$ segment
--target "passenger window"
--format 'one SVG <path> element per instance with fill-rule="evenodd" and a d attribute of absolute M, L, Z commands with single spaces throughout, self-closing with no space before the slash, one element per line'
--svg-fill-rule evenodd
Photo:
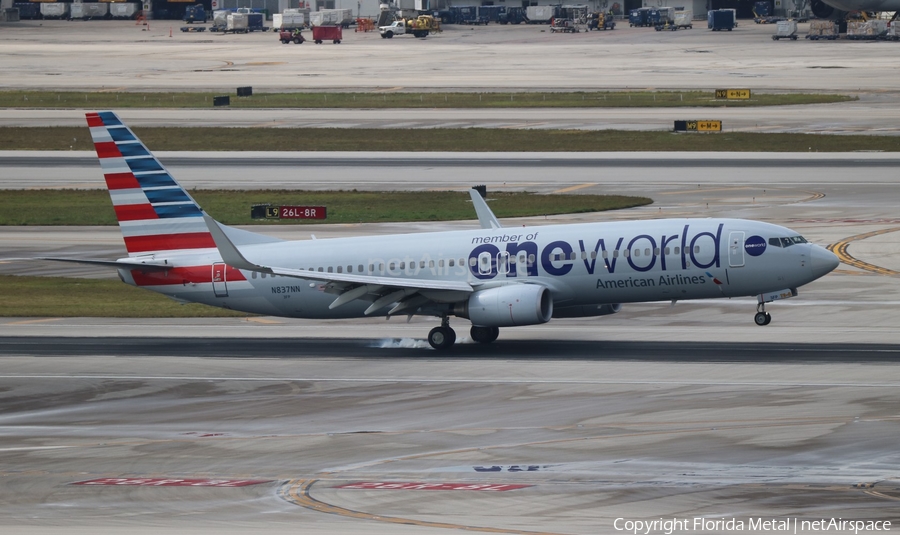
<path fill-rule="evenodd" d="M 333 267 L 329 266 L 327 269 L 328 274 L 329 273 L 333 273 Z"/>
<path fill-rule="evenodd" d="M 460 260 L 459 258 L 459 265 L 462 266 L 465 264 L 465 260 L 461 258 Z"/>
<path fill-rule="evenodd" d="M 587 253 L 584 251 L 582 251 L 581 254 L 581 259 L 583 260 L 587 259 Z"/>
<path fill-rule="evenodd" d="M 700 248 L 699 246 L 695 246 L 694 249 L 694 254 L 699 254 L 700 252 Z"/>
<path fill-rule="evenodd" d="M 444 266 L 444 260 L 442 259 L 441 258 L 438 262 L 438 266 L 439 268 L 443 268 Z"/>
<path fill-rule="evenodd" d="M 596 259 L 597 258 L 597 254 L 596 251 L 592 251 L 590 255 L 591 260 L 592 259 Z"/>
<path fill-rule="evenodd" d="M 454 267 L 455 263 L 454 259 L 449 259 L 448 266 L 449 267 Z"/>
<path fill-rule="evenodd" d="M 322 267 L 318 267 L 318 271 L 317 269 L 318 272 L 323 272 L 324 270 L 324 268 Z"/>
<path fill-rule="evenodd" d="M 577 253 L 573 251 L 574 252 L 570 253 L 570 260 L 576 260 L 577 258 Z"/>
<path fill-rule="evenodd" d="M 625 250 L 624 253 L 624 257 L 629 258 L 630 256 L 630 250 Z"/>
<path fill-rule="evenodd" d="M 384 265 L 385 264 L 381 263 L 379 265 L 379 271 L 383 273 L 384 271 Z"/>
<path fill-rule="evenodd" d="M 674 253 L 675 255 L 679 255 L 680 253 L 680 249 L 679 247 L 675 247 L 674 249 Z"/>
<path fill-rule="evenodd" d="M 370 274 L 371 273 L 374 272 L 374 264 L 369 264 L 368 270 Z"/>
<path fill-rule="evenodd" d="M 343 271 L 343 270 L 342 266 L 337 266 L 337 273 L 342 273 Z"/>
<path fill-rule="evenodd" d="M 394 263 L 390 263 L 389 266 L 389 271 L 394 271 L 395 269 L 396 264 Z"/>
<path fill-rule="evenodd" d="M 602 258 L 604 259 L 608 259 L 608 252 L 604 250 L 602 253 Z"/>
<path fill-rule="evenodd" d="M 635 249 L 634 254 L 635 257 L 640 257 L 641 252 L 640 249 Z"/>
<path fill-rule="evenodd" d="M 654 248 L 653 254 L 655 255 L 653 256 L 659 256 L 660 254 L 660 249 L 658 248 Z"/>
<path fill-rule="evenodd" d="M 613 258 L 618 258 L 619 256 L 619 252 L 618 250 L 614 250 L 613 253 Z"/>
<path fill-rule="evenodd" d="M 435 266 L 435 264 L 433 260 L 430 260 L 429 263 L 429 268 L 434 268 Z"/>
<path fill-rule="evenodd" d="M 528 263 L 529 265 L 533 265 L 535 262 L 536 258 L 534 254 L 532 254 L 528 256 Z"/>
<path fill-rule="evenodd" d="M 668 247 L 667 246 L 664 250 L 664 254 L 667 256 L 670 255 L 670 248 Z"/>

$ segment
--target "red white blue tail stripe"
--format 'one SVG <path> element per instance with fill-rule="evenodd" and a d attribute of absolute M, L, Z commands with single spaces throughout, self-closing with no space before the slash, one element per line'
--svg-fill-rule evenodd
<path fill-rule="evenodd" d="M 128 127 L 124 126 L 114 112 L 86 113 L 87 120 L 129 256 L 145 255 L 159 252 L 188 251 L 194 252 L 198 249 L 215 249 L 215 243 L 202 217 L 200 207 L 141 142 Z"/>

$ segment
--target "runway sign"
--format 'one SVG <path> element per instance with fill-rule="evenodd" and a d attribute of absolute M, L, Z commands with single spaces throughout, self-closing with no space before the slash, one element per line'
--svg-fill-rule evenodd
<path fill-rule="evenodd" d="M 722 131 L 722 120 L 676 120 L 674 123 L 674 131 L 679 132 L 718 132 Z"/>
<path fill-rule="evenodd" d="M 446 483 L 399 482 L 398 482 L 359 482 L 333 487 L 340 489 L 381 490 L 434 490 L 457 491 L 490 491 L 499 492 L 513 490 L 530 487 L 532 485 L 492 484 Z"/>
<path fill-rule="evenodd" d="M 751 98 L 751 89 L 716 89 L 715 92 L 715 99 L 740 99 L 745 100 Z"/>
<path fill-rule="evenodd" d="M 101 478 L 90 480 L 82 481 L 71 483 L 73 485 L 96 486 L 130 486 L 185 487 L 240 487 L 271 482 L 269 480 L 219 479 L 187 479 L 165 478 Z"/>

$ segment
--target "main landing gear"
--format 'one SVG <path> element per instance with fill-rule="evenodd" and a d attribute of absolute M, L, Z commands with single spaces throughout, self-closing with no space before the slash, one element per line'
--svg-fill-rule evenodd
<path fill-rule="evenodd" d="M 445 315 L 441 321 L 441 325 L 432 329 L 428 335 L 428 342 L 434 349 L 441 350 L 446 350 L 453 346 L 456 340 L 456 333 L 449 325 L 449 320 Z"/>
<path fill-rule="evenodd" d="M 441 319 L 441 325 L 432 329 L 428 335 L 428 342 L 435 350 L 446 350 L 453 346 L 456 340 L 456 333 L 449 325 L 449 320 L 446 316 Z M 486 327 L 473 325 L 470 330 L 471 338 L 478 343 L 487 344 L 496 340 L 499 335 L 499 327 Z"/>
<path fill-rule="evenodd" d="M 754 321 L 758 326 L 764 326 L 768 325 L 771 321 L 771 315 L 765 311 L 765 303 L 759 303 L 757 307 L 757 313 L 755 314 Z"/>

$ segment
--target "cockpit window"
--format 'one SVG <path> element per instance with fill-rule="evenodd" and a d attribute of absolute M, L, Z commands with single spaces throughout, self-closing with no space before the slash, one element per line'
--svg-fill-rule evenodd
<path fill-rule="evenodd" d="M 781 247 L 781 238 L 773 237 L 774 238 L 769 238 L 768 243 L 771 246 L 777 247 Z"/>
<path fill-rule="evenodd" d="M 795 244 L 801 244 L 808 243 L 806 239 L 801 236 L 794 236 L 792 237 L 772 238 L 769 241 L 770 244 L 775 245 L 774 240 L 780 240 L 780 246 L 785 248 Z"/>

